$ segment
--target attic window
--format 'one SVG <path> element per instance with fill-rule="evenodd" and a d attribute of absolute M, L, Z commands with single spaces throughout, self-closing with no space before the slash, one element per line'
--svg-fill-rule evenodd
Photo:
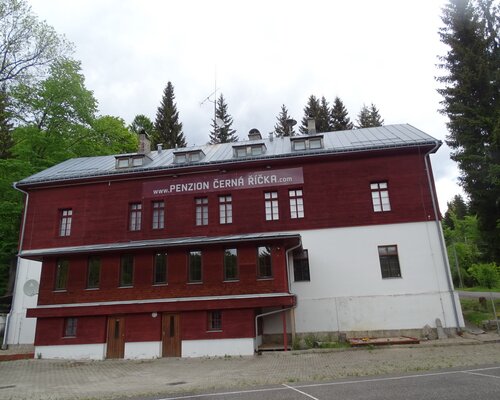
<path fill-rule="evenodd" d="M 258 144 L 255 144 L 243 146 L 233 146 L 233 154 L 235 158 L 241 158 L 249 156 L 258 156 L 264 154 L 266 150 L 266 146 L 262 143 Z"/>
<path fill-rule="evenodd" d="M 304 138 L 305 137 L 297 138 L 291 138 L 292 148 L 293 151 L 297 151 L 314 150 L 323 148 L 323 135 L 319 136 Z"/>
<path fill-rule="evenodd" d="M 197 150 L 195 151 L 181 152 L 175 153 L 175 157 L 174 162 L 178 164 L 184 163 L 197 162 L 204 158 L 205 155 L 202 150 Z"/>
<path fill-rule="evenodd" d="M 115 156 L 116 162 L 115 166 L 117 169 L 121 169 L 135 167 L 139 167 L 144 165 L 152 161 L 151 158 L 144 154 L 130 154 L 126 155 Z"/>

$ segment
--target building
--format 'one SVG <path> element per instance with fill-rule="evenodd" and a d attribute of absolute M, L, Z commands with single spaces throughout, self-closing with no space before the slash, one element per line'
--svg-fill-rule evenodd
<path fill-rule="evenodd" d="M 418 334 L 426 324 L 435 327 L 438 318 L 446 329 L 457 329 L 464 325 L 459 303 L 453 288 L 441 228 L 429 156 L 439 148 L 440 142 L 410 125 L 391 125 L 382 127 L 290 137 L 263 139 L 257 130 L 252 130 L 247 141 L 176 149 L 150 151 L 143 137 L 140 153 L 71 159 L 16 183 L 16 187 L 26 193 L 25 217 L 21 231 L 20 258 L 42 262 L 38 306 L 27 309 L 26 319 L 36 318 L 35 353 L 45 358 L 147 358 L 163 356 L 249 355 L 268 340 L 278 340 L 285 348 L 293 338 L 310 334 L 385 335 L 407 333 Z"/>

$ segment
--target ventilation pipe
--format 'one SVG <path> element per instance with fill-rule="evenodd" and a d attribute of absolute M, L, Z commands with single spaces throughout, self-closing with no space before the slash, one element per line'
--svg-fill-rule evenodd
<path fill-rule="evenodd" d="M 163 149 L 163 145 L 164 144 L 161 143 L 157 144 L 157 150 L 158 154 L 161 154 Z"/>

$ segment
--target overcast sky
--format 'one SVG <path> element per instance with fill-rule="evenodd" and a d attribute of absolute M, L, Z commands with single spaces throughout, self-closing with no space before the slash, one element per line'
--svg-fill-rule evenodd
<path fill-rule="evenodd" d="M 446 47 L 439 41 L 440 14 L 445 0 L 346 0 L 342 1 L 290 0 L 212 1 L 108 0 L 29 0 L 35 13 L 76 45 L 75 59 L 81 60 L 87 88 L 93 91 L 99 103 L 100 114 L 118 116 L 130 123 L 137 114 L 145 114 L 153 120 L 167 82 L 173 83 L 183 130 L 189 145 L 208 142 L 214 103 L 199 104 L 214 91 L 215 79 L 218 91 L 224 94 L 239 137 L 244 139 L 251 128 L 258 128 L 264 135 L 273 130 L 281 105 L 285 103 L 291 116 L 300 122 L 307 99 L 312 94 L 325 97 L 331 103 L 336 96 L 341 97 L 353 121 L 363 105 L 376 104 L 386 124 L 408 123 L 443 141 L 446 135 L 446 118 L 438 113 L 440 99 L 435 78 L 441 72 L 437 69 L 438 55 L 445 55 Z M 447 201 L 461 191 L 457 184 L 458 170 L 449 157 L 449 149 L 444 144 L 432 160 L 441 210 L 445 210 Z"/>

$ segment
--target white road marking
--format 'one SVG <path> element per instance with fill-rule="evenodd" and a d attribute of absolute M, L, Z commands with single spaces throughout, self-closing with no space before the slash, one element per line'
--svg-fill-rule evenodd
<path fill-rule="evenodd" d="M 463 373 L 471 375 L 483 376 L 486 377 L 500 379 L 500 376 L 491 375 L 478 373 L 475 372 L 463 371 Z"/>
<path fill-rule="evenodd" d="M 308 394 L 295 389 L 302 388 L 307 388 L 327 386 L 344 385 L 363 383 L 383 382 L 386 381 L 401 380 L 415 378 L 420 378 L 465 373 L 473 375 L 479 375 L 498 378 L 500 377 L 478 373 L 475 371 L 484 371 L 500 369 L 500 365 L 496 367 L 491 367 L 452 371 L 432 373 L 408 375 L 395 377 L 377 378 L 355 380 L 336 382 L 310 384 L 290 386 L 284 384 L 280 387 L 269 388 L 248 390 L 228 392 L 210 393 L 194 395 L 188 395 L 176 397 L 171 397 L 156 399 L 157 400 L 173 400 L 192 399 L 204 397 L 210 397 L 236 395 L 241 394 L 265 392 L 278 391 L 282 390 L 293 389 L 311 398 L 316 399 Z"/>
<path fill-rule="evenodd" d="M 302 391 L 297 389 L 297 388 L 289 386 L 285 384 L 282 385 L 285 386 L 285 387 L 295 391 L 304 395 L 314 400 L 319 400 L 319 399 Z"/>

